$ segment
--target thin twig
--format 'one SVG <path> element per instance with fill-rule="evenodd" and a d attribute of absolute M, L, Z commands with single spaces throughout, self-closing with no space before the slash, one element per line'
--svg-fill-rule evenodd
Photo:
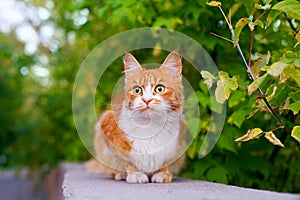
<path fill-rule="evenodd" d="M 253 47 L 254 35 L 254 30 L 255 32 L 254 28 L 251 32 L 250 47 L 249 53 L 248 64 L 249 68 L 251 68 L 251 63 L 252 51 Z M 270 8 L 268 8 L 268 9 L 264 10 L 264 12 L 260 14 L 256 20 L 254 21 L 260 20 L 265 14 L 268 10 L 270 10 Z"/>
<path fill-rule="evenodd" d="M 254 33 L 254 28 L 251 32 L 250 46 L 249 55 L 248 61 L 248 65 L 251 69 L 251 63 L 252 51 L 253 47 Z"/>
<path fill-rule="evenodd" d="M 273 132 L 279 129 L 281 129 L 285 127 L 283 126 L 279 126 L 271 130 L 269 130 Z"/>
<path fill-rule="evenodd" d="M 222 14 L 225 19 L 226 22 L 229 27 L 230 30 L 233 38 L 233 40 L 243 61 L 249 75 L 249 79 L 250 78 L 252 82 L 253 80 L 254 82 L 255 78 L 249 66 L 241 49 L 239 45 L 238 41 L 236 37 L 231 23 L 230 24 L 226 16 L 221 7 L 222 6 L 218 6 L 218 7 Z M 276 112 L 275 112 L 270 104 L 266 98 L 265 95 L 261 89 L 262 88 L 258 88 L 259 96 L 262 98 L 266 105 L 268 109 L 272 114 L 280 125 L 285 127 L 285 126 L 283 122 L 279 117 Z"/>
<path fill-rule="evenodd" d="M 231 40 L 222 36 L 215 33 L 211 32 L 211 35 L 213 35 L 220 38 L 230 42 L 234 44 L 234 41 Z"/>

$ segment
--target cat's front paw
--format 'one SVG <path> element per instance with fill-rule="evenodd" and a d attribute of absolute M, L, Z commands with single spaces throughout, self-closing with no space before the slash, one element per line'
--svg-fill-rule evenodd
<path fill-rule="evenodd" d="M 124 173 L 118 173 L 114 174 L 114 179 L 117 180 L 125 180 L 126 178 L 126 174 Z"/>
<path fill-rule="evenodd" d="M 148 183 L 149 181 L 148 176 L 145 174 L 141 172 L 136 172 L 132 173 L 128 173 L 127 176 L 126 181 L 129 183 Z"/>
<path fill-rule="evenodd" d="M 160 172 L 153 174 L 153 176 L 151 178 L 151 182 L 154 183 L 170 183 L 172 180 L 172 175 L 170 173 L 164 172 Z"/>

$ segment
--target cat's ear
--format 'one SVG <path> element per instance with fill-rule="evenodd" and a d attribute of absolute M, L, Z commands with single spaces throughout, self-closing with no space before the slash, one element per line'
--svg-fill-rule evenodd
<path fill-rule="evenodd" d="M 175 51 L 172 51 L 167 57 L 160 68 L 164 70 L 169 74 L 173 76 L 181 78 L 182 70 L 182 66 L 181 57 L 179 53 Z"/>
<path fill-rule="evenodd" d="M 142 69 L 141 65 L 139 63 L 132 54 L 128 53 L 126 53 L 123 58 L 124 70 L 125 74 L 126 74 L 137 71 L 138 70 Z"/>

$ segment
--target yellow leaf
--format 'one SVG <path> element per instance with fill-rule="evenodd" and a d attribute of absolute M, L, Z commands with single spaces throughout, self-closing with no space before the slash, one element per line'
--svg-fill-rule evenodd
<path fill-rule="evenodd" d="M 270 68 L 267 72 L 272 76 L 275 77 L 281 74 L 288 64 L 284 63 L 280 61 L 273 63 Z"/>
<path fill-rule="evenodd" d="M 253 128 L 255 129 L 248 130 L 248 132 L 244 135 L 241 137 L 234 140 L 236 142 L 245 142 L 250 140 L 259 138 L 264 132 L 259 128 Z"/>
<path fill-rule="evenodd" d="M 161 45 L 158 43 L 157 43 L 154 48 L 152 54 L 153 56 L 157 56 L 160 55 L 161 51 Z"/>
<path fill-rule="evenodd" d="M 300 143 L 300 126 L 294 126 L 292 132 L 291 136 L 297 141 Z"/>
<path fill-rule="evenodd" d="M 210 73 L 211 72 L 206 71 L 202 70 L 204 71 L 201 71 L 201 74 L 205 81 L 203 82 L 209 87 L 207 88 L 211 88 L 213 83 L 215 82 L 217 78 Z"/>
<path fill-rule="evenodd" d="M 242 19 L 238 19 L 240 20 L 236 23 L 235 28 L 242 27 L 243 27 L 250 22 L 252 21 L 248 18 L 240 18 Z"/>
<path fill-rule="evenodd" d="M 284 146 L 281 142 L 275 135 L 272 131 L 267 132 L 265 134 L 265 138 L 266 138 L 273 144 L 281 147 L 285 147 Z"/>
<path fill-rule="evenodd" d="M 215 91 L 215 93 L 216 99 L 218 103 L 224 103 L 226 100 L 226 93 L 224 85 L 224 82 L 223 82 L 219 80 L 217 82 L 217 87 Z"/>
<path fill-rule="evenodd" d="M 300 31 L 297 31 L 299 32 L 295 35 L 295 40 L 296 38 L 297 42 L 294 46 L 295 49 L 300 43 Z"/>
<path fill-rule="evenodd" d="M 228 73 L 221 71 L 219 71 L 219 78 L 220 78 L 217 82 L 217 87 L 215 91 L 215 93 L 216 99 L 218 103 L 224 103 L 229 98 L 231 91 L 233 91 L 237 90 L 238 86 L 238 78 L 235 76 L 234 75 L 231 79 L 228 74 Z"/>
<path fill-rule="evenodd" d="M 212 6 L 221 6 L 221 2 L 216 1 L 212 1 L 210 2 L 206 2 L 207 5 Z"/>
<path fill-rule="evenodd" d="M 270 51 L 267 51 L 269 52 L 265 55 L 260 55 L 254 62 L 252 66 L 251 64 L 251 70 L 255 78 L 255 79 L 259 77 L 263 67 L 267 65 L 269 61 L 271 56 Z"/>
<path fill-rule="evenodd" d="M 278 88 L 277 86 L 274 86 L 271 94 L 266 97 L 269 102 L 275 95 Z"/>
<path fill-rule="evenodd" d="M 255 27 L 255 24 L 253 22 L 249 22 L 248 25 L 251 31 L 253 31 Z"/>

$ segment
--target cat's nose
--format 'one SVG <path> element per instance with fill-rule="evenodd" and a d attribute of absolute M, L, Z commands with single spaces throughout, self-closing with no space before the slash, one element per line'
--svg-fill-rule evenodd
<path fill-rule="evenodd" d="M 145 98 L 141 99 L 146 103 L 147 106 L 152 100 L 153 99 L 143 99 Z"/>

